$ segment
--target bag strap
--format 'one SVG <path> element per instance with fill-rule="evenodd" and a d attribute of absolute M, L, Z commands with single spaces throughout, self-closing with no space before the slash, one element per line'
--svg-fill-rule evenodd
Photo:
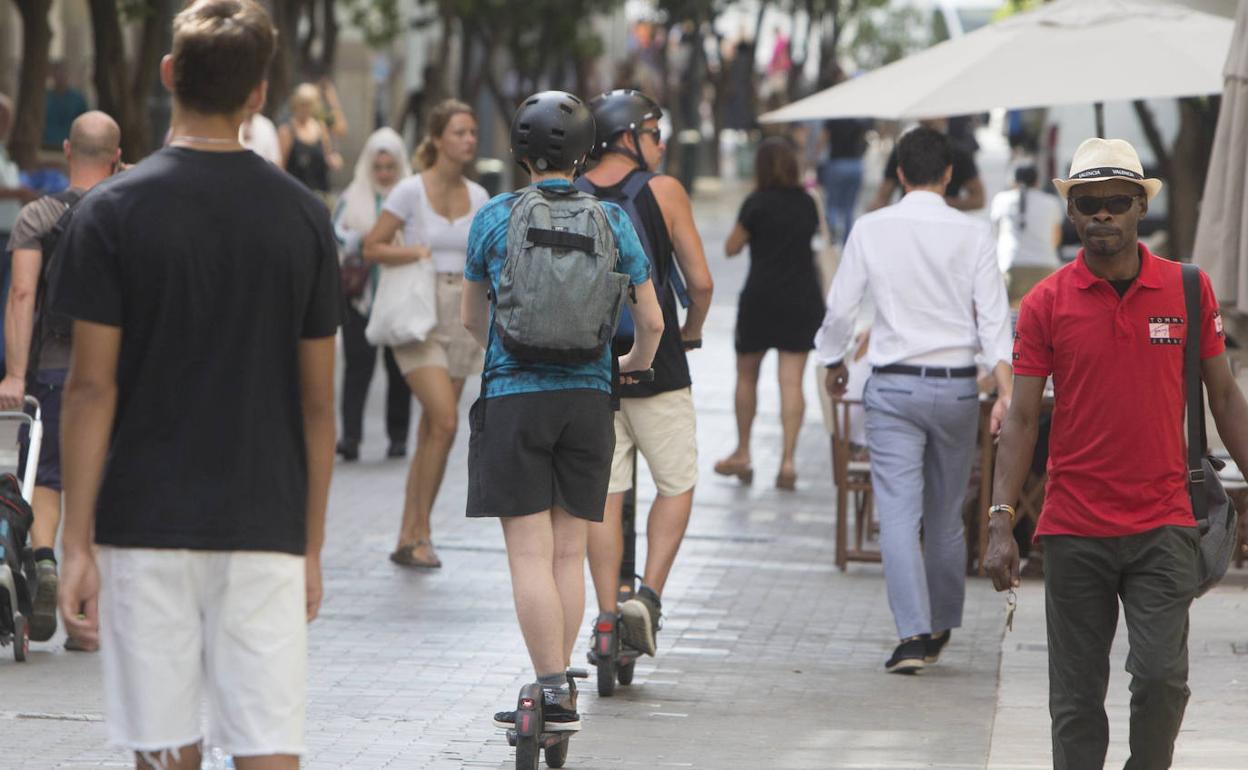
<path fill-rule="evenodd" d="M 629 201 L 633 201 L 655 176 L 653 172 L 638 169 L 630 173 L 624 185 L 621 190 L 621 195 Z"/>
<path fill-rule="evenodd" d="M 1195 264 L 1183 264 L 1181 268 L 1187 320 L 1187 329 L 1184 354 L 1184 370 L 1187 411 L 1187 464 L 1189 471 L 1189 489 L 1194 517 L 1198 522 L 1207 520 L 1208 514 L 1205 490 L 1205 474 L 1202 461 L 1207 441 L 1205 422 L 1203 390 L 1200 367 L 1201 329 L 1202 325 L 1200 271 Z"/>
<path fill-rule="evenodd" d="M 557 248 L 574 249 L 593 255 L 595 243 L 593 238 L 585 235 L 559 230 L 529 227 L 526 234 L 526 240 L 534 244 Z"/>

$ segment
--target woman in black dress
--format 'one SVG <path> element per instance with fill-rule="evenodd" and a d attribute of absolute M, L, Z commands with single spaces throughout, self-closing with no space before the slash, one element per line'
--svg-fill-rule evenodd
<path fill-rule="evenodd" d="M 735 342 L 738 375 L 735 398 L 738 438 L 737 450 L 715 464 L 715 472 L 751 483 L 753 475 L 750 450 L 750 435 L 757 404 L 757 385 L 762 358 L 769 349 L 778 349 L 783 435 L 782 461 L 776 479 L 776 488 L 793 489 L 796 483 L 795 449 L 805 407 L 802 385 L 805 363 L 825 312 L 810 242 L 819 225 L 819 212 L 813 199 L 801 186 L 797 151 L 787 138 L 773 136 L 760 144 L 756 161 L 756 188 L 744 202 L 725 247 L 728 256 L 735 256 L 749 243 L 751 265 L 739 300 Z"/>

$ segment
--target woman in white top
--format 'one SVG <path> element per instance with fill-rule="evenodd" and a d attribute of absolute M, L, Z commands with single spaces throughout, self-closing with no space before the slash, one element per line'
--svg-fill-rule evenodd
<path fill-rule="evenodd" d="M 347 461 L 358 460 L 363 431 L 363 411 L 377 362 L 377 347 L 370 345 L 365 334 L 379 276 L 379 266 L 361 263 L 362 241 L 376 223 L 384 200 L 400 181 L 411 176 L 407 150 L 401 137 L 391 128 L 381 128 L 369 137 L 356 163 L 353 179 L 340 196 L 334 211 L 333 222 L 343 269 L 345 304 L 342 329 L 344 368 L 341 400 L 342 426 L 337 451 Z M 391 350 L 386 348 L 383 356 L 387 378 L 386 427 L 390 442 L 386 457 L 405 457 L 410 421 L 411 393 Z"/>
<path fill-rule="evenodd" d="M 415 154 L 422 172 L 400 183 L 387 198 L 376 225 L 365 239 L 363 253 L 366 260 L 393 265 L 432 258 L 437 271 L 437 324 L 423 341 L 393 347 L 395 359 L 422 408 L 415 453 L 408 476 L 402 525 L 391 561 L 404 566 L 441 567 L 431 540 L 430 516 L 457 429 L 458 403 L 466 378 L 482 371 L 484 352 L 460 322 L 460 304 L 469 228 L 474 214 L 489 199 L 485 189 L 463 176 L 466 168 L 474 161 L 477 144 L 477 122 L 471 107 L 461 102 L 447 99 L 432 111 L 427 135 Z M 393 245 L 394 236 L 402 229 L 404 246 Z"/>
<path fill-rule="evenodd" d="M 1059 267 L 1060 261 L 1057 250 L 1061 243 L 1063 219 L 1065 215 L 1058 197 L 1036 189 L 1038 175 L 1035 166 L 1023 165 L 1015 169 L 1015 186 L 994 196 L 990 212 L 990 218 L 998 236 L 998 261 L 1000 270 L 1007 275 L 1008 295 L 1011 306 L 1015 307 L 1029 290 Z"/>

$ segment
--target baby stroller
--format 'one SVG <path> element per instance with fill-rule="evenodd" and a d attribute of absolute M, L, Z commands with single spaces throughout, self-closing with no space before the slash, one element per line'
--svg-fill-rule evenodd
<path fill-rule="evenodd" d="M 33 581 L 32 556 L 25 542 L 34 517 L 30 502 L 34 487 L 42 434 L 41 412 L 38 401 L 27 395 L 26 400 L 31 412 L 0 412 L 0 467 L 17 467 L 22 464 L 22 426 L 28 429 L 29 440 L 26 445 L 23 479 L 19 481 L 14 473 L 0 474 L 0 646 L 13 645 L 14 659 L 19 662 L 25 661 L 29 647 L 28 619 L 32 611 Z"/>

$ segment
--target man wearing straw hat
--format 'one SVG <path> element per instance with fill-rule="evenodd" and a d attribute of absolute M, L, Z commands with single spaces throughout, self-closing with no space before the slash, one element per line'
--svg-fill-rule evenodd
<path fill-rule="evenodd" d="M 1153 255 L 1138 239 L 1138 224 L 1163 183 L 1145 177 L 1135 149 L 1123 140 L 1088 139 L 1076 150 L 1068 178 L 1053 180 L 1084 245 L 1075 260 L 1037 285 L 1022 301 L 1015 340 L 1013 398 L 999 443 L 986 565 L 997 591 L 1019 585 L 1018 550 L 1012 536 L 1016 503 L 1031 461 L 1046 380 L 1052 375 L 1055 391 L 1046 495 L 1036 534 L 1044 544 L 1053 764 L 1056 769 L 1103 768 L 1110 734 L 1104 704 L 1109 678 L 1109 655 L 1121 602 L 1128 628 L 1130 648 L 1126 666 L 1131 681 L 1129 770 L 1168 769 L 1188 697 L 1188 613 L 1198 582 L 1199 540 L 1188 492 L 1185 426 L 1184 341 L 1193 324 L 1199 323 L 1201 372 L 1219 433 L 1239 468 L 1248 468 L 1248 405 L 1235 384 L 1226 361 L 1221 321 L 1209 278 L 1201 273 L 1201 318 L 1188 320 L 1179 264 Z"/>

